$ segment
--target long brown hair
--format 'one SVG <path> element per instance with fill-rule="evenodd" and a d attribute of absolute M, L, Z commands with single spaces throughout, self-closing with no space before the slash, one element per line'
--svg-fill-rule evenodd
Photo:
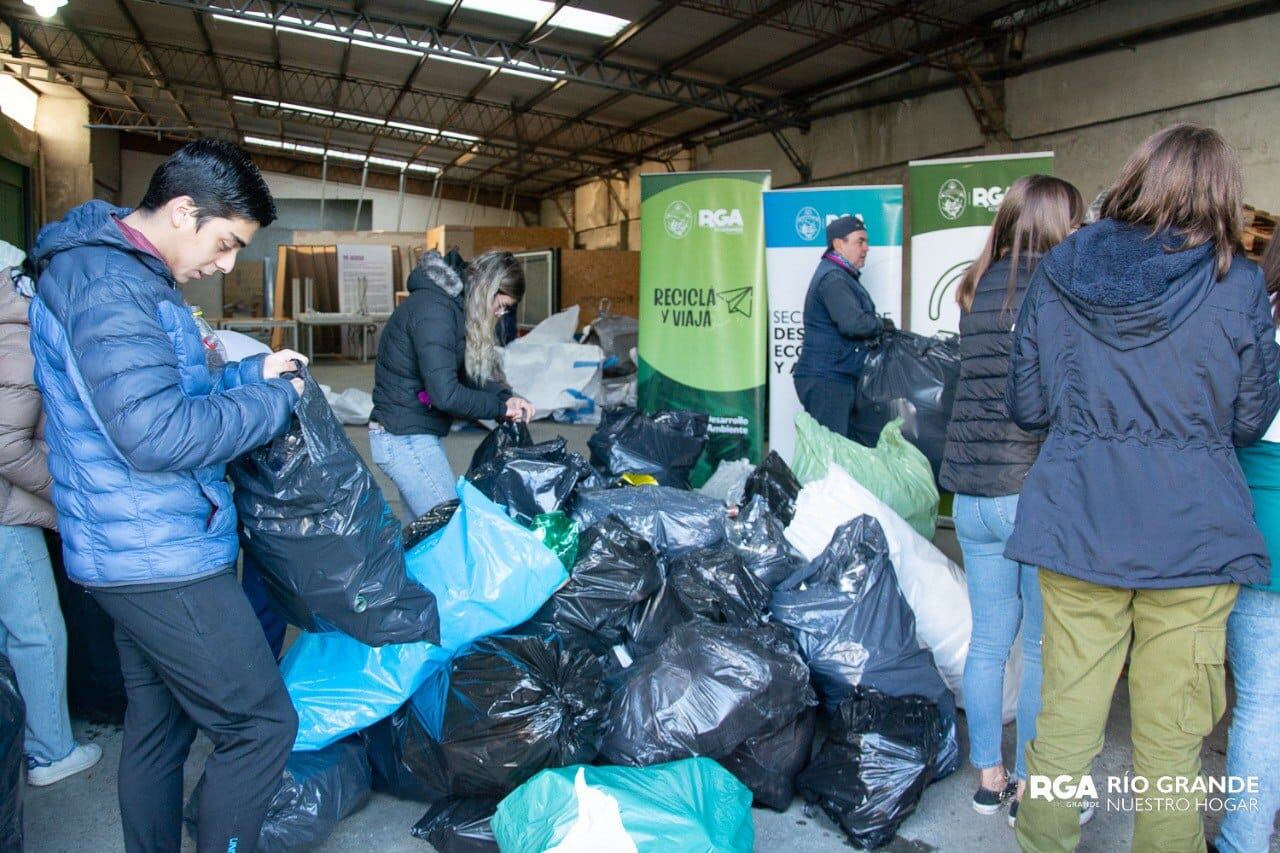
<path fill-rule="evenodd" d="M 997 260 L 1010 255 L 1012 264 L 1003 310 L 1010 310 L 1015 296 L 1019 267 L 1028 257 L 1041 255 L 1062 241 L 1081 223 L 1085 210 L 1082 196 L 1076 187 L 1067 181 L 1047 175 L 1033 174 L 1016 179 L 1001 201 L 983 252 L 968 268 L 957 291 L 957 301 L 965 312 L 971 309 L 980 279 Z"/>
<path fill-rule="evenodd" d="M 1266 289 L 1272 308 L 1273 323 L 1280 326 L 1280 234 L 1273 233 L 1269 240 L 1269 243 L 1260 261 L 1261 268 L 1264 274 Z"/>
<path fill-rule="evenodd" d="M 1102 216 L 1150 228 L 1154 233 L 1173 229 L 1183 238 L 1182 251 L 1211 243 L 1216 251 L 1218 279 L 1227 273 L 1240 240 L 1242 227 L 1242 180 L 1239 160 L 1235 151 L 1218 132 L 1210 128 L 1185 123 L 1172 126 L 1149 136 L 1128 159 L 1103 207 Z"/>

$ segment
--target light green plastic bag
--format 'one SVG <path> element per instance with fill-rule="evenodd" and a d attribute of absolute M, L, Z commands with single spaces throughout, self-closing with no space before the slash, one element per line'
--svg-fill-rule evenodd
<path fill-rule="evenodd" d="M 889 422 L 883 429 L 876 447 L 869 448 L 827 430 L 803 410 L 796 416 L 797 442 L 793 471 L 803 484 L 824 478 L 832 464 L 838 465 L 897 513 L 927 540 L 933 539 L 938 517 L 939 495 L 928 459 L 901 434 L 901 418 Z"/>
<path fill-rule="evenodd" d="M 532 532 L 551 550 L 555 553 L 565 567 L 571 570 L 576 561 L 579 544 L 579 528 L 577 523 L 561 510 L 537 515 L 532 522 Z"/>
<path fill-rule="evenodd" d="M 542 771 L 505 798 L 498 807 L 491 826 L 502 853 L 542 853 L 560 843 L 578 818 L 578 800 L 574 782 L 580 768 L 584 770 L 586 784 L 616 799 L 624 828 L 640 853 L 671 853 L 675 851 L 705 851 L 709 853 L 751 853 L 755 834 L 751 812 L 751 791 L 713 760 L 701 757 L 641 768 L 573 766 Z"/>

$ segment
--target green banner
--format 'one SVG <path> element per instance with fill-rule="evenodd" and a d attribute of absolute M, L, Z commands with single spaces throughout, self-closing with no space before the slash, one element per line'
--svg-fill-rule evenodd
<path fill-rule="evenodd" d="M 955 301 L 956 287 L 971 262 L 980 254 L 1000 203 L 1012 182 L 1023 175 L 1053 172 L 1053 152 L 914 161 L 909 164 L 911 239 L 911 281 L 909 329 L 928 336 L 939 332 L 958 332 L 960 311 Z"/>
<path fill-rule="evenodd" d="M 769 187 L 769 171 L 650 174 L 641 176 L 641 257 L 639 327 L 639 405 L 643 411 L 674 409 L 706 412 L 711 418 L 707 451 L 692 477 L 695 485 L 703 483 L 722 460 L 745 458 L 757 463 L 762 459 L 766 389 L 767 311 L 762 193 Z"/>

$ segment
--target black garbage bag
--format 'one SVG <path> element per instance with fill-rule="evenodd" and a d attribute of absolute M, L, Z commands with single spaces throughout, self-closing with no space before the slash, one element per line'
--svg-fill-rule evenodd
<path fill-rule="evenodd" d="M 749 475 L 744 488 L 743 505 L 748 504 L 752 498 L 758 496 L 764 499 L 770 512 L 780 521 L 784 528 L 790 525 L 795 513 L 795 504 L 802 486 L 787 464 L 776 451 L 770 451 L 763 462 Z"/>
<path fill-rule="evenodd" d="M 567 442 L 562 436 L 549 441 L 525 446 L 510 446 L 500 449 L 486 461 L 468 471 L 467 478 L 482 494 L 506 508 L 513 518 L 528 527 L 537 515 L 561 510 L 580 482 L 595 480 L 595 472 L 583 457 L 567 450 Z"/>
<path fill-rule="evenodd" d="M 408 719 L 413 712 L 408 702 L 390 716 L 359 732 L 372 772 L 372 787 L 375 792 L 386 793 L 401 799 L 431 804 L 440 797 L 440 792 L 431 790 L 414 775 L 404 758 L 404 753 L 408 727 Z"/>
<path fill-rule="evenodd" d="M 608 517 L 587 529 L 580 537 L 578 558 L 572 569 L 569 580 L 550 600 L 538 616 L 559 631 L 567 633 L 576 641 L 600 655 L 626 639 L 625 627 L 635 606 L 645 601 L 661 588 L 664 576 L 657 555 L 649 544 L 638 536 L 616 517 Z"/>
<path fill-rule="evenodd" d="M 23 853 L 23 792 L 24 784 L 26 707 L 18 689 L 16 675 L 6 655 L 0 653 L 0 852 L 5 853 Z"/>
<path fill-rule="evenodd" d="M 403 546 L 406 553 L 436 532 L 446 526 L 456 512 L 460 505 L 460 500 L 456 498 L 441 503 L 432 508 L 405 527 L 403 533 Z"/>
<path fill-rule="evenodd" d="M 889 330 L 880 337 L 866 359 L 858 388 L 856 408 L 852 426 L 852 437 L 865 446 L 876 447 L 882 428 L 896 417 L 903 417 L 903 436 L 922 451 L 930 461 L 936 479 L 940 468 L 960 370 L 959 342 L 957 337 L 935 338 L 900 330 Z"/>
<path fill-rule="evenodd" d="M 892 697 L 874 690 L 858 687 L 839 706 L 831 719 L 827 741 L 796 781 L 797 789 L 808 802 L 815 803 L 842 829 L 855 846 L 870 850 L 891 842 L 903 822 L 913 813 L 927 785 L 932 781 L 931 758 L 936 752 L 940 721 L 937 705 L 920 696 Z"/>
<path fill-rule="evenodd" d="M 651 475 L 663 486 L 688 489 L 690 473 L 700 458 L 707 440 L 708 416 L 704 413 L 684 411 L 662 411 L 650 416 L 628 406 L 603 410 L 600 426 L 587 442 L 591 451 L 591 463 L 604 472 L 615 477 L 630 473 Z"/>
<path fill-rule="evenodd" d="M 491 827 L 491 822 L 500 800 L 491 798 L 449 798 L 433 805 L 410 831 L 413 836 L 426 841 L 439 853 L 498 853 L 499 849 Z"/>
<path fill-rule="evenodd" d="M 718 623 L 751 625 L 762 623 L 770 601 L 770 591 L 746 569 L 741 558 L 735 551 L 722 546 L 718 548 L 697 549 L 684 552 L 669 562 L 667 581 L 685 613 L 684 621 L 699 618 Z"/>
<path fill-rule="evenodd" d="M 795 779 L 810 761 L 816 726 L 816 708 L 806 709 L 799 717 L 774 731 L 748 739 L 720 763 L 751 790 L 756 804 L 778 811 L 787 811 L 795 796 Z"/>
<path fill-rule="evenodd" d="M 55 534 L 47 533 L 46 538 L 60 606 L 66 628 L 67 660 L 67 701 L 71 715 L 96 723 L 117 725 L 122 723 L 127 702 L 117 647 L 114 640 L 114 621 L 91 596 L 87 589 L 68 578 L 62 559 L 61 542 Z"/>
<path fill-rule="evenodd" d="M 314 379 L 307 375 L 305 390 L 288 433 L 235 461 L 228 469 L 233 481 L 243 544 L 259 563 L 266 586 L 287 617 L 298 626 L 313 632 L 339 630 L 370 646 L 421 641 L 439 643 L 439 624 L 434 596 L 406 576 L 400 526 L 373 477 L 330 408 Z"/>
<path fill-rule="evenodd" d="M 519 421 L 501 421 L 488 434 L 474 452 L 468 468 L 468 473 L 490 463 L 503 451 L 511 448 L 528 447 L 535 443 L 526 423 Z"/>
<path fill-rule="evenodd" d="M 955 702 L 933 661 L 932 654 L 917 643 L 914 615 L 899 588 L 882 527 L 876 519 L 864 514 L 840 526 L 826 550 L 813 562 L 806 577 L 789 579 L 773 592 L 771 610 L 775 619 L 792 630 L 810 667 L 815 688 L 828 710 L 832 710 L 858 686 L 864 685 L 894 696 L 920 694 L 951 710 Z"/>
<path fill-rule="evenodd" d="M 366 805 L 372 796 L 370 766 L 362 744 L 358 738 L 348 738 L 316 751 L 293 753 L 286 764 L 280 784 L 268 808 L 255 849 L 264 853 L 282 853 L 317 849 L 326 841 L 340 822 Z M 195 837 L 199 819 L 199 799 L 204 781 L 202 776 L 187 804 L 185 817 L 189 832 Z"/>
<path fill-rule="evenodd" d="M 688 549 L 713 547 L 723 542 L 725 507 L 719 500 L 698 493 L 657 486 L 641 486 L 610 489 L 586 489 L 578 491 L 573 516 L 584 529 L 612 515 L 616 516 L 639 536 L 649 542 L 661 556 L 671 556 Z"/>
<path fill-rule="evenodd" d="M 504 634 L 480 640 L 454 659 L 446 673 L 428 680 L 412 699 L 403 759 L 423 784 L 440 796 L 503 797 L 542 769 L 590 762 L 596 757 L 602 733 L 607 696 L 600 662 L 593 653 L 570 643 L 556 633 Z"/>
<path fill-rule="evenodd" d="M 726 516 L 724 521 L 726 542 L 742 559 L 748 571 L 771 590 L 788 578 L 805 570 L 808 562 L 786 538 L 783 524 L 769 509 L 763 497 L 757 494 L 741 506 L 735 518 Z"/>
<path fill-rule="evenodd" d="M 629 666 L 609 705 L 606 732 L 599 755 L 609 764 L 644 766 L 696 756 L 724 759 L 751 737 L 774 731 L 800 715 L 814 701 L 807 669 L 786 632 L 772 625 L 720 625 L 700 620 L 677 627 L 657 650 Z"/>
<path fill-rule="evenodd" d="M 676 594 L 672 585 L 665 578 L 657 591 L 647 599 L 633 607 L 624 625 L 626 651 L 633 660 L 638 660 L 654 652 L 662 645 L 675 629 L 688 621 L 688 613 Z"/>

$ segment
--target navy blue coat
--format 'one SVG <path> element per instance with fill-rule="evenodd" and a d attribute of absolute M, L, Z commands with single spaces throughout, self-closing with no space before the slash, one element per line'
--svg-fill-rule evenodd
<path fill-rule="evenodd" d="M 794 372 L 799 377 L 842 379 L 856 378 L 860 375 L 870 342 L 882 332 L 882 322 L 876 313 L 876 306 L 857 275 L 825 258 L 819 264 L 811 279 L 804 306 L 804 344 Z"/>
<path fill-rule="evenodd" d="M 1045 443 L 1022 488 L 1015 529 L 1004 555 L 1097 584 L 1122 588 L 1170 588 L 1232 583 L 1265 583 L 1270 575 L 1267 547 L 1255 523 L 1252 502 L 1234 451 L 1259 439 L 1280 409 L 1280 358 L 1261 272 L 1255 264 L 1237 256 L 1225 277 L 1218 281 L 1212 246 L 1174 252 L 1180 239 L 1105 219 L 1074 234 L 1048 254 L 1037 268 L 1017 320 L 1006 401 L 1013 419 L 1026 430 L 1050 429 Z"/>
<path fill-rule="evenodd" d="M 182 582 L 213 574 L 235 563 L 238 552 L 236 512 L 225 476 L 225 463 L 285 432 L 298 396 L 287 379 L 262 380 L 263 355 L 230 364 L 215 372 L 209 369 L 199 330 L 165 263 L 132 247 L 113 219 L 130 213 L 95 200 L 79 207 L 40 231 L 33 258 L 44 267 L 31 308 L 31 347 L 36 360 L 35 377 L 43 395 L 50 469 L 68 576 L 84 585 L 99 587 Z"/>

